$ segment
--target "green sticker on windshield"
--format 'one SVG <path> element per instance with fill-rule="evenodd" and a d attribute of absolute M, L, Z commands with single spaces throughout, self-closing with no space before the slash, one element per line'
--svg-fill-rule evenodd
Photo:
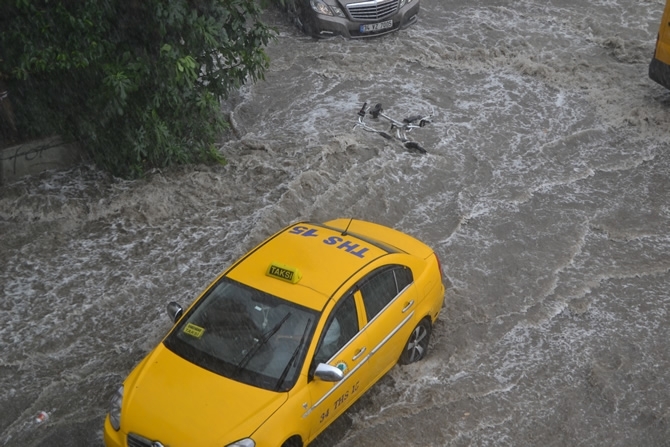
<path fill-rule="evenodd" d="M 201 338 L 203 334 L 205 329 L 191 323 L 188 323 L 185 327 L 183 331 L 185 333 L 196 338 Z"/>

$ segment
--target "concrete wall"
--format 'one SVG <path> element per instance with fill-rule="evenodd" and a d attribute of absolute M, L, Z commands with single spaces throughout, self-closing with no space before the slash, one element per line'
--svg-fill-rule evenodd
<path fill-rule="evenodd" d="M 82 161 L 83 153 L 75 143 L 65 143 L 57 136 L 20 144 L 0 150 L 0 184 L 10 183 L 25 175 L 34 175 L 47 170 L 69 168 Z"/>

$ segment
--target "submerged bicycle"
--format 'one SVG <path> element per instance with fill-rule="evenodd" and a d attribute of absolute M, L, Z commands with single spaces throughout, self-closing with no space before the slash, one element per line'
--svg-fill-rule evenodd
<path fill-rule="evenodd" d="M 355 124 L 354 129 L 359 127 L 368 132 L 377 133 L 387 140 L 391 140 L 395 139 L 403 143 L 404 147 L 411 151 L 425 154 L 426 150 L 418 143 L 409 139 L 406 134 L 415 129 L 424 127 L 431 122 L 434 115 L 433 111 L 427 115 L 412 115 L 400 121 L 394 119 L 385 114 L 382 106 L 379 102 L 371 109 L 368 108 L 368 104 L 366 101 L 358 113 L 358 122 Z M 369 125 L 365 121 L 365 117 L 369 114 L 373 119 L 377 120 L 381 117 L 390 123 L 390 133 L 378 129 Z"/>

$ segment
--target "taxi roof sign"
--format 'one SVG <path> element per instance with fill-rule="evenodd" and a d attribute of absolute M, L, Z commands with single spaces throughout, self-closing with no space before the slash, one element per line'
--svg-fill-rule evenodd
<path fill-rule="evenodd" d="M 302 277 L 301 273 L 299 272 L 297 268 L 291 267 L 284 264 L 274 262 L 271 263 L 266 271 L 266 275 L 275 278 L 294 284 L 298 283 Z"/>

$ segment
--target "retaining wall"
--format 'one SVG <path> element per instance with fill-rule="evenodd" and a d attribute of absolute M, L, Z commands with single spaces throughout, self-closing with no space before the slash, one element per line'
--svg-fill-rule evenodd
<path fill-rule="evenodd" d="M 46 170 L 59 169 L 67 169 L 82 161 L 83 153 L 75 143 L 64 142 L 58 135 L 43 139 L 20 144 L 0 150 L 0 184 L 10 183 L 24 176 L 37 174 Z"/>

